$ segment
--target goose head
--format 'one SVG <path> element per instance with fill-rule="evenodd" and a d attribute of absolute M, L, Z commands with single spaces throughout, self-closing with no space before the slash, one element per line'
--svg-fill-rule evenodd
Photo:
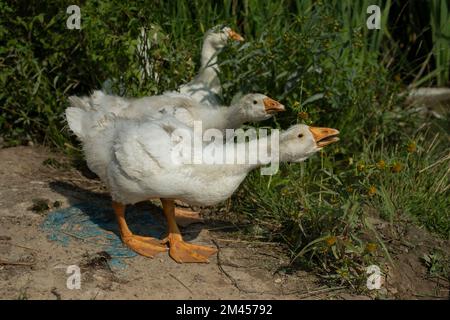
<path fill-rule="evenodd" d="M 234 111 L 238 112 L 241 118 L 251 122 L 257 122 L 265 120 L 271 118 L 275 114 L 279 112 L 285 111 L 285 107 L 279 102 L 263 94 L 256 93 L 254 94 L 248 94 L 239 99 L 237 104 L 238 108 Z"/>
<path fill-rule="evenodd" d="M 207 43 L 215 49 L 220 50 L 225 47 L 228 41 L 229 40 L 244 41 L 244 38 L 236 32 L 229 27 L 216 26 L 208 31 L 205 38 L 205 43 Z"/>
<path fill-rule="evenodd" d="M 339 136 L 339 131 L 335 129 L 319 127 L 311 127 L 303 124 L 299 124 L 291 127 L 280 134 L 280 143 L 279 148 L 281 161 L 288 162 L 299 162 L 303 161 L 324 147 L 332 143 L 339 141 L 338 134 Z"/>

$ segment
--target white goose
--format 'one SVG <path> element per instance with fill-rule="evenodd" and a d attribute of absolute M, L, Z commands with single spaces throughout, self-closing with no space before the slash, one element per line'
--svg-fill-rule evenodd
<path fill-rule="evenodd" d="M 254 164 L 188 164 L 184 162 L 185 156 L 176 148 L 180 145 L 172 135 L 179 130 L 189 133 L 190 137 L 194 136 L 194 131 L 170 115 L 164 116 L 157 120 L 148 118 L 139 120 L 122 118 L 114 116 L 107 117 L 100 125 L 95 122 L 95 111 L 78 110 L 74 113 L 69 107 L 67 117 L 69 125 L 83 143 L 83 148 L 89 167 L 100 177 L 110 190 L 122 240 L 130 248 L 140 254 L 149 257 L 167 250 L 165 243 L 170 247 L 169 255 L 177 262 L 208 262 L 208 257 L 217 251 L 212 248 L 184 242 L 175 220 L 174 205 L 173 199 L 180 199 L 192 205 L 212 205 L 229 198 L 251 170 L 268 163 L 269 159 L 260 159 Z M 325 146 L 337 140 L 338 131 L 334 129 L 309 127 L 305 125 L 296 125 L 281 134 L 279 148 L 280 161 L 301 162 Z M 161 198 L 164 212 L 168 223 L 168 236 L 162 241 L 152 238 L 135 235 L 129 230 L 125 218 L 125 205 L 134 203 L 156 197 Z M 206 156 L 216 144 L 211 143 L 203 145 L 202 151 Z M 246 142 L 243 151 L 248 149 L 250 154 L 257 152 L 253 144 Z M 261 138 L 259 142 L 265 142 L 271 151 L 272 146 L 269 138 Z M 78 128 L 90 128 L 89 132 L 76 130 Z M 241 150 L 238 144 L 233 143 L 231 147 Z"/>
<path fill-rule="evenodd" d="M 175 91 L 169 91 L 165 93 L 180 93 L 185 94 L 206 105 L 220 105 L 220 98 L 222 94 L 222 90 L 220 80 L 218 76 L 219 68 L 217 61 L 218 55 L 227 44 L 229 40 L 244 41 L 244 38 L 229 27 L 215 26 L 207 31 L 204 37 L 201 54 L 200 68 L 198 74 L 189 82 L 181 86 Z M 137 46 L 136 51 L 142 62 L 142 66 L 139 71 L 142 79 L 152 76 L 155 82 L 159 82 L 159 74 L 153 72 L 153 63 L 148 56 L 148 50 L 152 47 L 152 43 L 158 41 L 159 34 L 155 26 L 151 25 L 150 28 L 153 32 L 149 35 L 144 28 L 141 28 Z M 117 79 L 108 79 L 102 83 L 102 91 L 109 95 L 113 95 L 113 87 Z M 122 95 L 124 91 L 124 86 L 122 82 L 119 85 L 119 91 Z"/>
<path fill-rule="evenodd" d="M 219 54 L 226 45 L 229 39 L 232 39 L 238 41 L 244 41 L 244 38 L 230 28 L 217 26 L 207 31 L 206 35 L 205 35 L 201 53 L 201 65 L 198 73 L 193 80 L 186 84 L 181 86 L 178 91 L 191 97 L 195 100 L 205 105 L 212 106 L 220 105 L 220 100 L 218 97 L 222 97 L 222 90 L 220 80 L 218 76 L 219 72 L 219 67 L 217 62 Z"/>

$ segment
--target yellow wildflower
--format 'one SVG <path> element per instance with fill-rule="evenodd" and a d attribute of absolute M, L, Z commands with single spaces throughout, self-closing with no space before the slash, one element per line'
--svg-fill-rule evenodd
<path fill-rule="evenodd" d="M 309 117 L 308 113 L 306 112 L 302 112 L 304 111 L 298 113 L 298 117 L 303 120 L 307 120 Z"/>
<path fill-rule="evenodd" d="M 414 153 L 416 151 L 417 147 L 415 143 L 416 142 L 410 142 L 407 146 L 407 151 L 410 153 Z"/>
<path fill-rule="evenodd" d="M 371 196 L 375 195 L 377 191 L 376 187 L 372 185 L 368 190 L 368 195 Z"/>
<path fill-rule="evenodd" d="M 397 162 L 393 164 L 391 170 L 393 171 L 391 172 L 398 173 L 403 169 L 403 167 L 401 163 L 397 163 Z"/>
<path fill-rule="evenodd" d="M 357 166 L 357 170 L 361 172 L 365 170 L 365 165 L 363 163 L 359 163 Z"/>
<path fill-rule="evenodd" d="M 332 246 L 336 243 L 337 239 L 335 236 L 330 236 L 325 240 L 327 244 L 327 245 L 331 247 Z"/>
<path fill-rule="evenodd" d="M 367 252 L 372 253 L 374 253 L 377 249 L 377 244 L 375 243 L 368 243 L 366 246 L 366 248 Z"/>
<path fill-rule="evenodd" d="M 386 165 L 384 160 L 379 160 L 376 165 L 378 169 L 382 170 L 384 169 Z"/>

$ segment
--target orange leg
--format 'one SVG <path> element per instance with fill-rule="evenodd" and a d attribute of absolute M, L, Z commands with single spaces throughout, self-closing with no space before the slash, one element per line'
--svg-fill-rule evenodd
<path fill-rule="evenodd" d="M 202 223 L 204 222 L 200 215 L 198 211 L 192 211 L 188 209 L 184 209 L 175 207 L 175 217 L 177 224 L 183 227 L 186 227 L 192 224 L 197 223 Z"/>
<path fill-rule="evenodd" d="M 163 206 L 163 210 L 167 220 L 169 233 L 164 241 L 169 243 L 170 249 L 169 254 L 178 263 L 208 263 L 208 257 L 216 253 L 217 249 L 209 247 L 191 244 L 184 242 L 181 234 L 178 228 L 175 218 L 175 208 L 173 200 L 165 199 L 161 199 Z"/>
<path fill-rule="evenodd" d="M 116 216 L 119 227 L 121 238 L 124 243 L 131 249 L 141 255 L 148 257 L 153 257 L 158 253 L 167 251 L 167 247 L 158 240 L 154 238 L 135 235 L 130 231 L 126 222 L 125 215 L 125 205 L 113 201 L 113 206 Z"/>
<path fill-rule="evenodd" d="M 192 224 L 199 223 L 204 223 L 203 219 L 200 215 L 198 211 L 193 211 L 188 209 L 184 209 L 175 207 L 175 217 L 177 224 L 183 227 L 186 227 Z M 148 200 L 155 200 L 160 198 L 151 198 Z"/>

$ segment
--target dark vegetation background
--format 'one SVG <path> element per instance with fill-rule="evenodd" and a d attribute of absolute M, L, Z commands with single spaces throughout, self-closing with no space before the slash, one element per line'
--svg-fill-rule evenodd
<path fill-rule="evenodd" d="M 269 177 L 252 173 L 237 193 L 226 205 L 229 210 L 252 222 L 245 230 L 247 236 L 282 242 L 291 253 L 293 263 L 312 268 L 329 280 L 358 287 L 365 278 L 365 267 L 377 259 L 389 259 L 389 252 L 370 221 L 373 216 L 383 218 L 393 226 L 406 216 L 441 237 L 449 238 L 449 125 L 447 113 L 438 119 L 423 114 L 406 104 L 404 92 L 411 88 L 422 86 L 449 86 L 450 38 L 449 3 L 444 0 L 422 1 L 311 1 L 290 0 L 278 1 L 234 0 L 212 1 L 136 1 L 132 3 L 117 0 L 99 1 L 10 1 L 0 0 L 0 137 L 5 147 L 39 142 L 61 150 L 76 158 L 81 157 L 79 144 L 64 126 L 63 114 L 69 95 L 83 95 L 101 87 L 107 79 L 116 93 L 127 96 L 155 95 L 177 87 L 194 76 L 198 67 L 203 34 L 210 27 L 224 23 L 234 28 L 247 39 L 244 45 L 230 45 L 220 56 L 225 103 L 229 103 L 236 93 L 260 92 L 282 101 L 289 110 L 275 119 L 259 125 L 285 128 L 297 122 L 339 128 L 342 141 L 323 151 L 318 157 L 299 165 L 284 165 L 276 176 Z M 141 27 L 146 29 L 151 44 L 147 51 L 150 61 L 150 73 L 142 76 L 143 60 L 136 51 Z M 381 30 L 368 30 L 366 7 L 379 4 L 382 11 Z M 77 3 L 81 8 L 81 30 L 68 30 L 66 7 Z"/>

